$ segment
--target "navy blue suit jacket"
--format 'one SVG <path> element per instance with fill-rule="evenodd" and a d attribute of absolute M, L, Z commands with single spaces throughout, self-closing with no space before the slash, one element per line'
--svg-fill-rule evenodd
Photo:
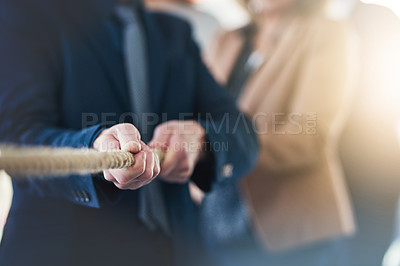
<path fill-rule="evenodd" d="M 114 0 L 35 0 L 0 0 L 0 142 L 61 147 L 89 147 L 104 127 L 123 122 L 133 122 L 129 113 L 132 109 L 129 102 L 127 83 L 124 71 L 120 27 L 113 16 Z M 194 176 L 206 188 L 212 188 L 213 184 L 231 178 L 238 178 L 251 169 L 257 154 L 256 140 L 249 123 L 238 111 L 233 100 L 214 81 L 201 61 L 198 50 L 192 40 L 189 26 L 180 20 L 166 15 L 149 13 L 143 10 L 141 14 L 146 34 L 148 54 L 148 68 L 152 110 L 158 117 L 157 124 L 165 120 L 182 119 L 182 113 L 187 120 L 191 113 L 206 129 L 207 137 L 214 149 L 208 159 L 197 166 Z M 111 218 L 131 211 L 122 202 L 127 198 L 136 202 L 136 191 L 119 191 L 100 176 L 85 175 L 62 178 L 28 180 L 14 185 L 15 191 L 12 208 L 5 231 L 4 242 L 0 250 L 0 261 L 22 266 L 25 262 L 58 265 L 77 255 L 77 246 L 83 250 L 80 258 L 85 262 L 85 251 L 110 230 L 114 230 L 113 235 L 123 234 L 123 228 L 107 227 L 115 221 Z M 183 261 L 191 257 L 191 243 L 196 242 L 197 211 L 189 196 L 187 184 L 164 184 L 164 194 L 171 221 L 177 260 Z M 84 218 L 92 212 L 103 217 L 99 223 L 85 224 Z M 153 132 L 142 133 L 144 140 L 150 140 Z M 227 164 L 233 165 L 232 174 L 223 170 Z M 25 258 L 18 256 L 23 248 Z M 102 247 L 95 247 L 101 255 Z M 77 236 L 77 229 L 82 235 Z M 99 239 L 93 237 L 98 234 Z"/>

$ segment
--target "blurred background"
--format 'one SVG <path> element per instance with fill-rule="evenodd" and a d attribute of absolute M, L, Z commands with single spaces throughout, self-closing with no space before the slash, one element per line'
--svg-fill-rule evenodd
<path fill-rule="evenodd" d="M 357 53 L 359 54 L 356 87 L 351 105 L 337 144 L 337 148 L 354 212 L 356 229 L 340 246 L 346 255 L 351 254 L 358 259 L 355 265 L 373 265 L 400 266 L 400 203 L 399 199 L 400 183 L 400 23 L 400 1 L 396 0 L 335 0 L 330 2 L 325 12 L 327 16 L 335 20 L 343 21 L 351 28 L 358 43 Z M 218 80 L 218 73 L 213 68 L 216 64 L 210 56 L 217 39 L 222 33 L 241 28 L 249 23 L 253 17 L 236 0 L 193 0 L 186 4 L 181 1 L 166 1 L 148 0 L 149 8 L 173 13 L 191 20 L 195 33 L 195 37 L 202 49 L 204 57 Z M 1 226 L 5 224 L 12 197 L 11 183 L 8 176 L 0 172 L 0 240 L 1 238 Z M 201 201 L 201 196 L 192 193 L 195 200 Z M 332 265 L 323 263 L 319 265 Z"/>
<path fill-rule="evenodd" d="M 192 0 L 191 2 L 195 3 L 198 9 L 202 10 L 211 14 L 215 16 L 220 23 L 223 28 L 228 29 L 232 29 L 237 28 L 243 25 L 248 22 L 249 17 L 243 10 L 237 2 L 233 0 Z M 375 4 L 386 7 L 392 10 L 396 15 L 400 17 L 400 2 L 395 0 L 362 0 L 363 3 Z M 346 12 L 346 2 L 351 2 L 351 0 L 348 1 L 344 0 L 333 0 L 331 4 L 331 12 Z"/>

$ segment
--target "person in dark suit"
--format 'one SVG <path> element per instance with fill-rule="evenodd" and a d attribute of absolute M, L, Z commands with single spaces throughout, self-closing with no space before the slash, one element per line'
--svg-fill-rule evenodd
<path fill-rule="evenodd" d="M 181 20 L 163 14 L 149 13 L 143 9 L 140 1 L 92 0 L 57 0 L 0 0 L 0 142 L 59 147 L 94 148 L 101 151 L 115 148 L 133 152 L 136 159 L 134 167 L 126 170 L 106 171 L 98 175 L 70 176 L 63 178 L 29 179 L 19 182 L 13 182 L 14 196 L 0 251 L 0 265 L 193 265 L 205 263 L 201 250 L 201 238 L 198 232 L 198 210 L 190 198 L 187 184 L 190 179 L 207 191 L 223 180 L 241 177 L 252 168 L 257 156 L 257 143 L 249 122 L 237 109 L 233 100 L 214 81 L 201 61 L 198 49 L 192 40 L 189 26 Z M 150 146 L 166 149 L 166 156 L 162 165 L 152 152 Z M 149 199 L 143 197 L 147 188 L 154 188 L 157 183 L 158 192 Z M 144 203 L 154 203 L 156 198 L 162 201 L 150 213 Z"/>

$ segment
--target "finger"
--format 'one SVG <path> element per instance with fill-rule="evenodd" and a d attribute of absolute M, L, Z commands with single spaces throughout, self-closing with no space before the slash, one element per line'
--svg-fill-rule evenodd
<path fill-rule="evenodd" d="M 140 141 L 141 137 L 139 131 L 131 124 L 121 124 L 116 127 L 116 137 L 120 143 L 120 146 L 122 150 L 127 151 L 134 153 L 140 152 L 141 148 Z"/>
<path fill-rule="evenodd" d="M 190 155 L 188 151 L 188 145 L 182 136 L 175 136 L 171 139 L 170 148 L 166 155 L 165 162 L 162 164 L 161 169 L 160 178 L 166 181 L 180 183 L 185 183 L 191 175 L 193 171 L 193 163 Z"/>
<path fill-rule="evenodd" d="M 153 152 L 147 147 L 145 153 L 146 151 L 146 169 L 142 175 L 136 178 L 125 184 L 119 184 L 118 188 L 125 189 L 136 189 L 144 185 L 146 185 L 150 183 L 156 177 L 155 172 L 157 160 L 157 155 Z M 158 168 L 159 170 L 159 165 Z"/>
<path fill-rule="evenodd" d="M 146 156 L 147 156 L 146 152 L 142 151 L 134 155 L 134 160 L 135 158 L 134 164 L 132 167 L 125 169 L 119 169 L 109 170 L 110 172 L 118 182 L 118 183 L 123 184 L 127 184 L 131 183 L 131 181 L 136 179 L 144 173 L 146 169 Z"/>
<path fill-rule="evenodd" d="M 137 153 L 142 150 L 142 146 L 140 142 L 138 141 L 130 141 L 126 143 L 121 147 L 123 147 L 122 150 L 125 151 L 133 153 Z"/>
<path fill-rule="evenodd" d="M 160 160 L 159 156 L 155 154 L 155 159 L 154 174 L 154 178 L 158 176 L 160 174 L 161 168 L 160 164 Z"/>
<path fill-rule="evenodd" d="M 165 155 L 164 161 L 162 162 L 160 175 L 164 177 L 166 177 L 170 175 L 176 168 L 180 160 L 184 159 L 184 157 L 182 153 L 182 148 L 180 143 L 179 142 L 179 137 L 175 136 L 173 136 L 170 140 L 169 147 Z"/>
<path fill-rule="evenodd" d="M 146 168 L 143 174 L 138 177 L 137 180 L 137 181 L 142 182 L 151 182 L 151 179 L 152 181 L 154 175 L 155 159 L 155 155 L 150 149 L 145 151 L 146 153 Z"/>

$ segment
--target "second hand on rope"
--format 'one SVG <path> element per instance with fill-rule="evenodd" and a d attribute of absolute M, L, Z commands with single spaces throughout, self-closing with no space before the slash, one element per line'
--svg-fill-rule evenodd
<path fill-rule="evenodd" d="M 76 174 L 92 174 L 102 172 L 103 170 L 128 168 L 134 165 L 135 160 L 133 153 L 118 150 L 105 152 L 101 152 L 91 149 L 57 148 L 37 148 L 33 147 L 25 148 L 11 147 L 0 147 L 0 170 L 4 170 L 10 175 L 14 177 L 23 176 L 39 176 L 43 177 L 50 176 L 62 176 Z M 153 152 L 159 157 L 159 161 L 162 162 L 165 154 L 161 149 L 153 149 Z"/>

